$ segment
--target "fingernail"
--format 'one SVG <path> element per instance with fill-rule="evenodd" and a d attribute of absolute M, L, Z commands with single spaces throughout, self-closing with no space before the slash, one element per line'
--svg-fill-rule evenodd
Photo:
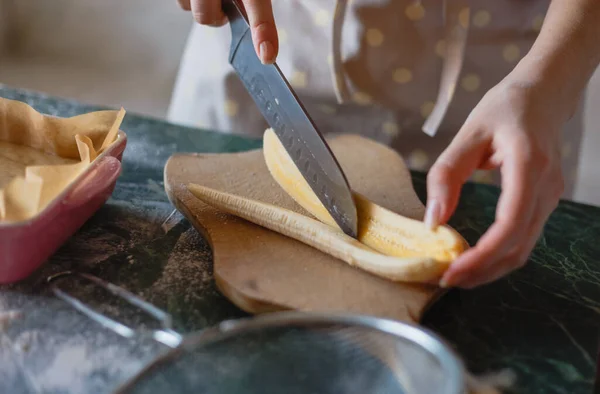
<path fill-rule="evenodd" d="M 450 271 L 448 271 L 444 273 L 444 274 L 441 278 L 438 284 L 440 287 L 445 288 L 451 287 L 456 282 L 452 280 L 451 281 L 452 277 L 450 274 Z"/>
<path fill-rule="evenodd" d="M 212 24 L 210 25 L 213 27 L 220 27 L 224 25 L 227 21 L 228 20 L 226 15 L 224 15 L 219 19 L 214 20 Z"/>
<path fill-rule="evenodd" d="M 273 59 L 273 45 L 268 41 L 264 41 L 260 44 L 259 49 L 259 55 L 260 59 L 263 64 L 271 64 Z"/>
<path fill-rule="evenodd" d="M 436 228 L 439 225 L 440 206 L 437 200 L 430 200 L 427 205 L 425 216 L 424 220 L 425 224 L 428 228 L 432 230 Z"/>
<path fill-rule="evenodd" d="M 197 23 L 204 25 L 211 26 L 215 22 L 212 14 L 204 12 L 193 12 L 193 17 Z"/>

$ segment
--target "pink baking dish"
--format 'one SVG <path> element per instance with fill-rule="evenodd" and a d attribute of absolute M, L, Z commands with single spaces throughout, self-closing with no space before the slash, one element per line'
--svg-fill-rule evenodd
<path fill-rule="evenodd" d="M 121 172 L 121 162 L 127 139 L 125 132 L 119 131 L 117 140 L 91 164 L 87 170 L 83 173 L 47 207 L 36 216 L 24 222 L 5 224 L 0 224 L 0 284 L 14 283 L 27 277 L 37 269 L 102 206 L 112 194 L 117 180 Z"/>

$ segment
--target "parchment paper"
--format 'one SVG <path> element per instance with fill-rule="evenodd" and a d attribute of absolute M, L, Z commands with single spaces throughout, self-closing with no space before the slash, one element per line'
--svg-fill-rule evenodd
<path fill-rule="evenodd" d="M 125 114 L 124 108 L 117 111 L 99 111 L 68 118 L 59 118 L 42 114 L 23 102 L 0 98 L 0 224 L 23 221 L 33 217 L 42 211 L 84 171 L 96 158 L 116 141 L 121 123 Z"/>

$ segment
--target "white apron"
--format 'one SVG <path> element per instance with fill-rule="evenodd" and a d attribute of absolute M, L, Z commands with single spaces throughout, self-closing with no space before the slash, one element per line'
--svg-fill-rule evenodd
<path fill-rule="evenodd" d="M 277 63 L 291 83 L 322 133 L 358 133 L 391 146 L 401 154 L 411 169 L 427 170 L 452 139 L 470 112 L 486 92 L 509 73 L 530 48 L 540 30 L 550 0 L 331 0 L 272 0 L 279 34 L 280 48 Z M 168 115 L 172 122 L 224 132 L 260 137 L 268 126 L 228 62 L 230 39 L 229 27 L 213 28 L 194 24 L 181 64 Z M 572 198 L 582 130 L 580 109 L 565 128 L 563 146 L 563 167 L 566 183 L 565 198 Z M 475 181 L 499 184 L 498 171 L 477 171 Z"/>

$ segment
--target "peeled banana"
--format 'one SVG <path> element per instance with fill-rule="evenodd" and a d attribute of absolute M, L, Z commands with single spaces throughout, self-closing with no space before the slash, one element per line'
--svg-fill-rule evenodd
<path fill-rule="evenodd" d="M 449 262 L 455 259 L 467 246 L 466 242 L 457 232 L 446 226 L 441 226 L 434 230 L 428 229 L 423 222 L 404 217 L 377 205 L 358 193 L 353 192 L 358 218 L 358 240 L 364 244 L 385 255 L 401 257 L 430 257 L 437 260 Z M 278 184 L 301 206 L 321 221 L 339 229 L 337 224 L 312 190 L 271 128 L 264 133 L 263 153 L 269 171 Z"/>
<path fill-rule="evenodd" d="M 457 232 L 446 226 L 440 226 L 434 230 L 428 229 L 423 222 L 401 216 L 374 203 L 358 193 L 353 193 L 358 215 L 358 239 L 347 236 L 338 226 L 304 179 L 274 132 L 270 129 L 264 133 L 263 153 L 268 168 L 275 181 L 301 206 L 317 219 L 277 206 L 219 191 L 196 184 L 189 184 L 188 189 L 195 197 L 216 208 L 302 242 L 358 268 L 393 281 L 428 283 L 436 283 L 454 259 L 469 246 Z"/>

